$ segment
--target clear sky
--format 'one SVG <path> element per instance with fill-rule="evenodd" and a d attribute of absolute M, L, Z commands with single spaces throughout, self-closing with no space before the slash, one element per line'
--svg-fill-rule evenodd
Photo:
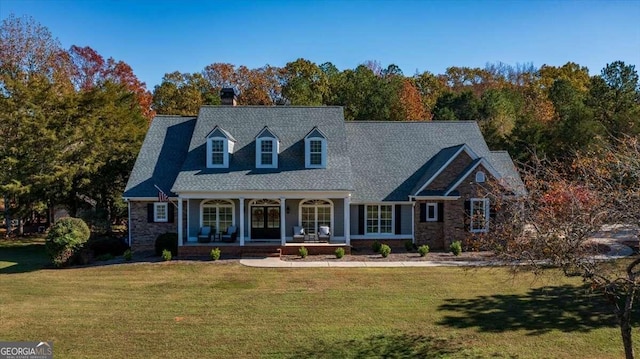
<path fill-rule="evenodd" d="M 368 60 L 377 60 L 384 66 L 394 63 L 407 75 L 425 71 L 442 74 L 448 66 L 484 67 L 487 62 L 530 63 L 537 67 L 545 64 L 559 66 L 572 61 L 589 68 L 591 74 L 598 74 L 606 64 L 618 60 L 640 67 L 640 0 L 614 1 L 380 1 L 293 1 L 289 0 L 267 1 L 186 1 L 0 0 L 0 18 L 29 15 L 49 29 L 65 48 L 75 45 L 92 47 L 106 58 L 111 57 L 129 64 L 151 91 L 168 71 L 198 72 L 211 63 L 224 62 L 256 68 L 266 64 L 281 66 L 300 57 L 319 63 L 330 61 L 340 69 L 353 68 Z"/>

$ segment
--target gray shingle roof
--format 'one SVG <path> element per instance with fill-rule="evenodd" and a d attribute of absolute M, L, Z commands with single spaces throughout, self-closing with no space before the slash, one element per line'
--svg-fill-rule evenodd
<path fill-rule="evenodd" d="M 250 191 L 344 191 L 353 190 L 350 159 L 347 153 L 346 135 L 342 107 L 260 107 L 244 106 L 232 107 L 206 106 L 201 108 L 185 161 L 172 189 L 177 192 Z M 229 169 L 207 169 L 205 164 L 206 152 L 206 136 L 217 125 L 236 139 L 234 152 L 230 157 Z M 266 125 L 280 139 L 280 151 L 277 169 L 257 169 L 255 163 L 255 138 Z M 304 137 L 316 126 L 328 137 L 327 164 L 326 169 L 304 169 Z"/>
<path fill-rule="evenodd" d="M 409 122 L 361 122 L 355 121 L 346 123 L 347 135 L 355 188 L 351 199 L 356 202 L 389 201 L 404 201 L 433 173 L 453 154 L 446 148 L 456 149 L 458 145 L 465 144 L 480 157 L 485 157 L 492 165 L 496 159 L 491 154 L 476 122 L 467 121 Z"/>
<path fill-rule="evenodd" d="M 514 192 L 516 194 L 521 195 L 527 192 L 526 191 L 524 184 L 512 159 L 507 151 L 491 151 L 490 155 L 491 163 L 498 172 L 502 174 L 503 179 Z"/>
<path fill-rule="evenodd" d="M 157 116 L 153 120 L 147 133 L 124 192 L 124 197 L 157 197 L 158 191 L 153 185 L 160 187 L 167 195 L 176 196 L 169 192 L 177 176 L 181 166 L 186 156 L 189 143 L 196 121 L 195 117 L 167 116 Z"/>
<path fill-rule="evenodd" d="M 264 191 L 351 191 L 354 202 L 405 201 L 430 178 L 465 144 L 480 157 L 485 159 L 503 176 L 509 178 L 515 187 L 523 188 L 521 180 L 509 155 L 503 151 L 490 152 L 476 122 L 344 122 L 342 107 L 234 107 L 204 106 L 197 117 L 158 116 L 152 122 L 125 190 L 124 197 L 157 197 L 156 185 L 172 196 L 176 192 Z M 234 153 L 230 157 L 230 168 L 206 169 L 206 137 L 217 126 L 235 139 Z M 280 151 L 277 169 L 257 169 L 255 161 L 255 137 L 266 127 L 280 139 Z M 304 164 L 304 138 L 316 127 L 327 138 L 328 150 L 327 167 L 323 169 L 305 169 Z"/>

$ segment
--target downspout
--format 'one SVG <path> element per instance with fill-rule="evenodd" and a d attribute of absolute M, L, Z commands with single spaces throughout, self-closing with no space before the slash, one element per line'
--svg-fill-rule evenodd
<path fill-rule="evenodd" d="M 128 238 L 128 244 L 131 249 L 132 242 L 131 229 L 131 204 L 128 198 L 127 197 L 126 201 L 128 205 L 128 220 L 127 224 Z"/>

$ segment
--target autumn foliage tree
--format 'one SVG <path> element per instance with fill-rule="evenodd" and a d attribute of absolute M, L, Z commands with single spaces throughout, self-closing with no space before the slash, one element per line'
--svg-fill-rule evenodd
<path fill-rule="evenodd" d="M 491 197 L 495 205 L 502 214 L 491 221 L 491 235 L 483 237 L 476 243 L 495 251 L 499 259 L 507 263 L 514 263 L 513 270 L 541 270 L 550 266 L 558 267 L 568 276 L 580 275 L 593 292 L 601 294 L 610 304 L 617 318 L 626 357 L 634 358 L 631 331 L 631 316 L 640 286 L 640 259 L 633 259 L 622 265 L 611 265 L 596 259 L 597 246 L 590 238 L 606 224 L 617 224 L 614 229 L 623 226 L 637 234 L 640 227 L 640 145 L 638 137 L 629 136 L 616 140 L 616 144 L 577 154 L 569 167 L 563 163 L 538 160 L 525 169 L 523 179 L 528 193 L 521 196 L 515 196 L 503 190 L 501 186 L 494 186 Z"/>

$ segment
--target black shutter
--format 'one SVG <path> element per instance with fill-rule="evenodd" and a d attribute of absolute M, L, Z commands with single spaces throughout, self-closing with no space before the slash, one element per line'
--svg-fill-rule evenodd
<path fill-rule="evenodd" d="M 365 216 L 365 206 L 363 205 L 359 205 L 358 208 L 358 234 L 360 234 L 360 235 L 364 234 Z"/>
<path fill-rule="evenodd" d="M 464 207 L 465 215 L 464 219 L 465 229 L 466 231 L 470 231 L 471 215 L 471 205 L 470 200 L 465 200 Z"/>
<path fill-rule="evenodd" d="M 402 222 L 401 212 L 402 206 L 400 205 L 396 205 L 395 208 L 395 234 L 401 234 L 401 220 Z"/>
<path fill-rule="evenodd" d="M 171 203 L 169 203 L 167 204 L 168 208 L 168 223 L 173 223 L 174 221 L 174 212 L 175 206 Z"/>
<path fill-rule="evenodd" d="M 152 203 L 148 203 L 147 206 L 147 217 L 148 223 L 153 223 L 154 221 L 154 204 Z"/>
<path fill-rule="evenodd" d="M 490 203 L 489 209 L 490 213 L 489 214 L 491 219 L 495 219 L 497 214 L 496 208 L 495 205 Z"/>
<path fill-rule="evenodd" d="M 444 203 L 438 203 L 437 206 L 437 214 L 438 222 L 443 222 L 444 220 Z"/>
<path fill-rule="evenodd" d="M 426 222 L 427 212 L 427 207 L 426 203 L 420 203 L 420 222 Z"/>

